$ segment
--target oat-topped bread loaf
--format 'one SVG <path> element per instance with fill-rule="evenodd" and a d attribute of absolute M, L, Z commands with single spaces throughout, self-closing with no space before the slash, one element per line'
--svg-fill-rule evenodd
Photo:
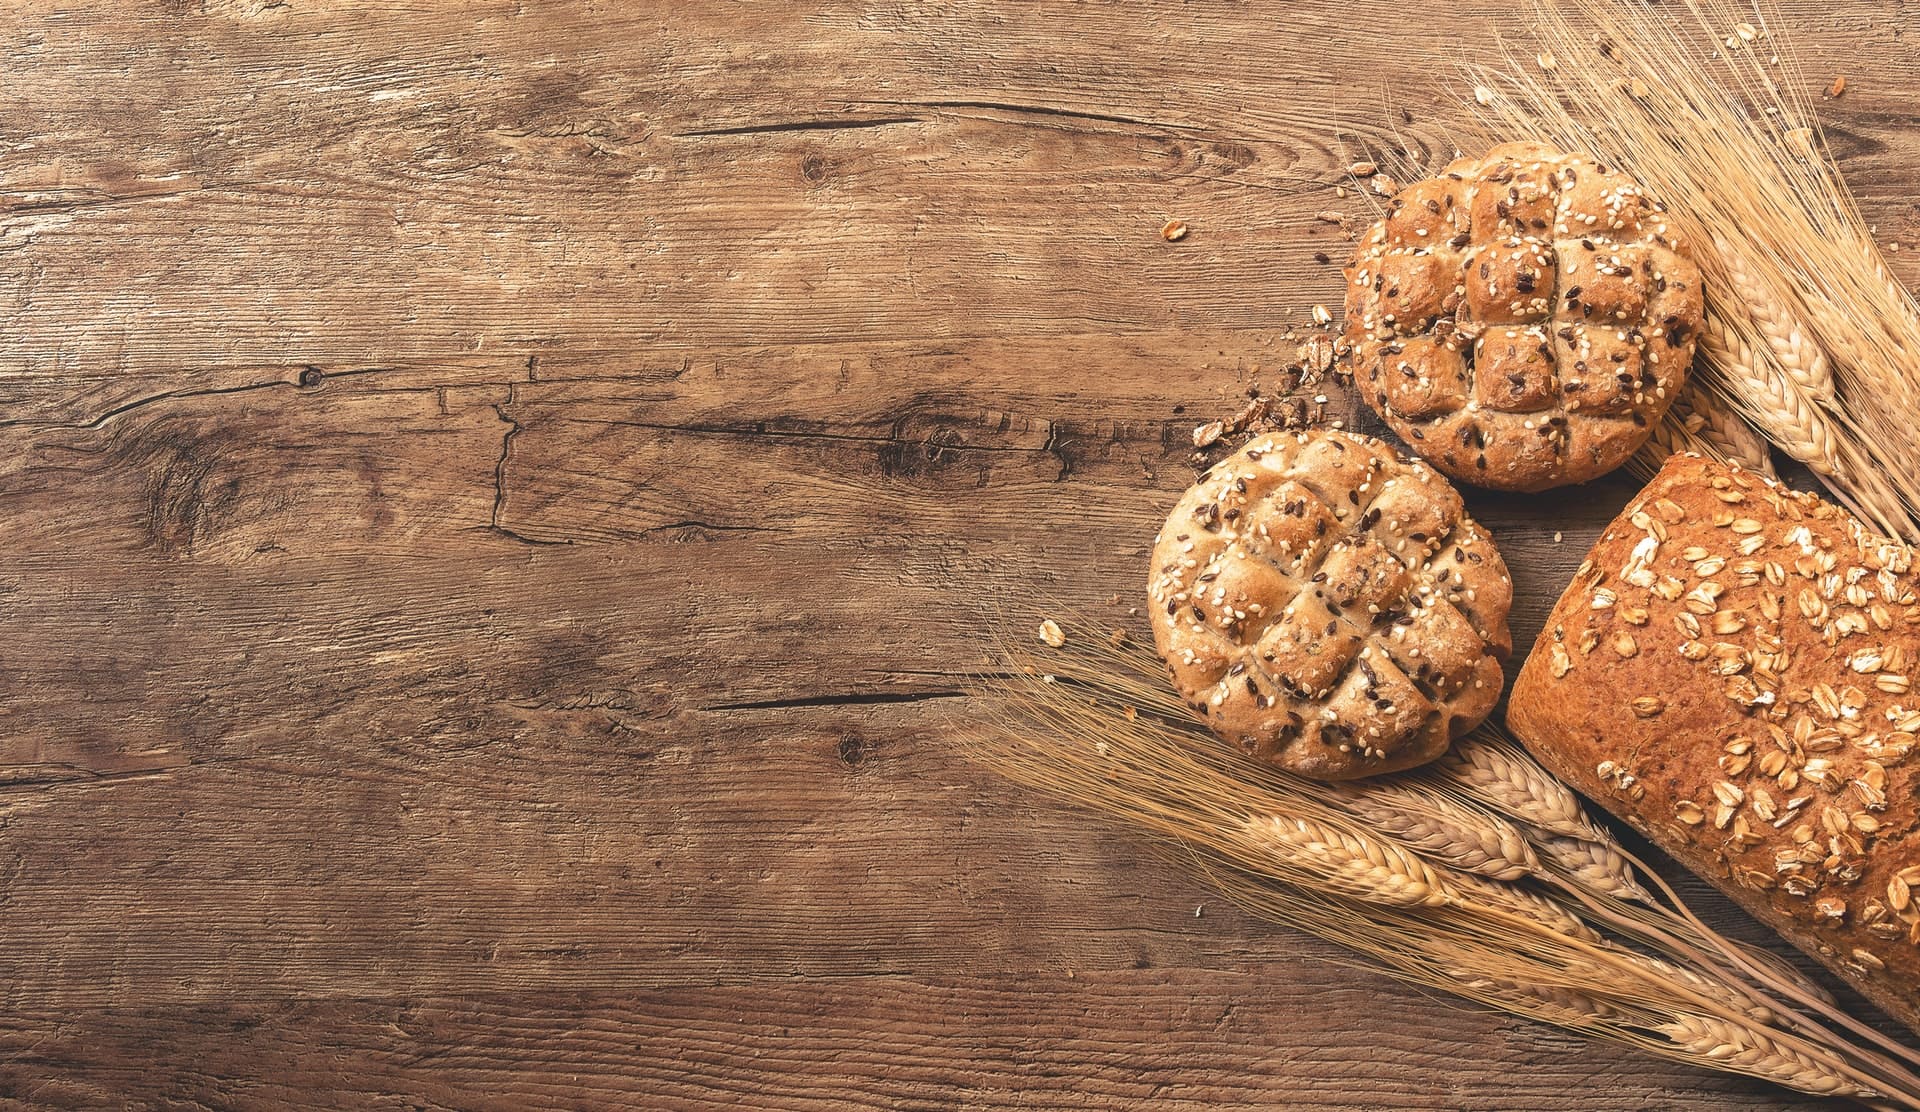
<path fill-rule="evenodd" d="M 1696 456 L 1675 456 L 1598 542 L 1560 600 L 1520 674 L 1509 704 L 1508 725 L 1555 772 L 1614 812 L 1910 1026 L 1920 1029 L 1920 849 L 1913 752 L 1920 735 L 1920 692 L 1909 689 L 1920 662 L 1920 593 L 1907 547 L 1875 538 L 1833 505 Z"/>
<path fill-rule="evenodd" d="M 1507 621 L 1511 592 L 1506 568 L 1487 535 L 1465 513 L 1458 494 L 1445 479 L 1416 461 L 1402 461 L 1381 441 L 1333 430 L 1261 436 L 1216 465 L 1179 500 L 1156 542 L 1149 587 L 1156 642 L 1182 695 L 1222 737 L 1256 756 L 1309 777 L 1344 779 L 1410 767 L 1433 759 L 1489 713 L 1502 687 L 1501 661 L 1511 652 Z"/>
<path fill-rule="evenodd" d="M 1347 274 L 1345 341 L 1352 351 L 1355 380 L 1366 400 L 1415 451 L 1446 473 L 1467 482 L 1499 489 L 1533 491 L 1594 478 L 1623 463 L 1644 443 L 1685 380 L 1703 310 L 1698 270 L 1667 226 L 1663 213 L 1632 181 L 1602 164 L 1531 143 L 1496 146 L 1481 159 L 1455 161 L 1442 175 L 1408 186 L 1390 201 L 1387 216 L 1363 235 Z"/>

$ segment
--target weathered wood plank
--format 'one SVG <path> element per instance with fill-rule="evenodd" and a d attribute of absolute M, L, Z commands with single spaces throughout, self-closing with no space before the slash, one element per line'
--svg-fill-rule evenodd
<path fill-rule="evenodd" d="M 1311 257 L 1342 242 L 1313 212 L 1363 203 L 1333 198 L 1349 156 L 1406 138 L 1424 151 L 1450 147 L 1428 32 L 1387 2 L 1347 10 L 1305 8 L 1268 19 L 1216 7 L 1048 14 L 903 6 L 878 13 L 824 6 L 808 15 L 744 16 L 728 5 L 676 5 L 670 15 L 566 5 L 530 18 L 509 7 L 370 17 L 351 5 L 239 7 L 168 28 L 172 49 L 154 50 L 149 19 L 117 8 L 69 14 L 57 35 L 23 33 L 6 61 L 11 117 L 0 167 L 11 193 L 3 224 L 9 273 L 0 304 L 14 325 L 0 347 L 10 405 L 30 412 L 88 390 L 100 409 L 170 386 L 183 368 L 285 361 L 360 368 L 475 353 L 809 342 L 1207 327 L 1258 328 L 1340 292 L 1335 276 Z M 1908 128 L 1920 83 L 1893 21 L 1823 16 L 1813 4 L 1795 12 L 1820 35 L 1809 73 L 1875 60 L 1830 115 L 1871 213 L 1895 230 L 1914 230 L 1901 175 L 1920 155 Z M 1462 38 L 1503 27 L 1505 7 L 1471 4 L 1452 33 Z M 1176 213 L 1196 230 L 1178 246 L 1153 234 Z M 1415 124 L 1400 124 L 1388 105 L 1417 109 Z M 71 88 L 113 88 L 113 102 Z"/>
<path fill-rule="evenodd" d="M 979 623 L 1042 597 L 1124 623 L 1157 517 L 1187 479 L 1188 432 L 1291 358 L 1289 331 L 1338 295 L 1342 231 L 1322 221 L 1356 152 L 1451 144 L 1430 18 L 1382 0 L 1347 6 L 740 5 L 173 3 L 14 6 L 0 24 L 0 528 L 0 979 L 0 1098 L 23 1107 L 706 1107 L 738 1100 L 783 1107 L 1807 1108 L 1775 1091 L 1581 1043 L 1326 964 L 1334 949 L 1235 913 L 1142 844 L 1021 796 L 962 762 L 953 743 L 980 720 L 957 675 L 987 659 Z M 1814 82 L 1845 68 L 1851 91 L 1825 112 L 1882 236 L 1913 239 L 1920 73 L 1898 13 L 1796 1 Z M 1556 501 L 1470 494 L 1514 567 L 1522 644 L 1629 485 L 1615 479 Z M 1459 4 L 1448 38 L 1512 34 L 1510 5 Z M 1373 427 L 1336 386 L 1328 415 Z M 1170 215 L 1194 228 L 1179 245 L 1156 235 Z"/>
<path fill-rule="evenodd" d="M 1467 1112 L 1568 1107 L 1568 1093 L 1590 1094 L 1577 1107 L 1701 1111 L 1788 1108 L 1765 1086 L 1644 1059 L 1591 1054 L 1579 1040 L 1475 1011 L 1448 1010 L 1445 1037 L 1430 1034 L 1434 1003 L 1332 964 L 1249 955 L 1232 972 L 1144 969 L 1035 971 L 1012 977 L 887 975 L 804 983 L 781 977 L 696 991 L 546 992 L 532 998 L 487 991 L 393 1001 L 246 1001 L 192 1008 L 0 1017 L 0 1092 L 28 1093 L 37 1107 L 88 1108 L 147 1102 L 174 1108 L 338 1107 L 480 1109 L 644 1107 L 680 1111 L 738 1105 L 782 1110 L 1007 1108 L 1405 1110 Z M 1317 1004 L 1310 1016 L 1273 994 L 1278 982 Z M 1831 1102 L 1796 1101 L 1803 1112 L 1842 1107 Z M 1327 1018 L 1363 1029 L 1327 1028 Z"/>

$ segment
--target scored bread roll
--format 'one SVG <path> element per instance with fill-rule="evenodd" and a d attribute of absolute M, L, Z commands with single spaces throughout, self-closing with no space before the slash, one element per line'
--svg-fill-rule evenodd
<path fill-rule="evenodd" d="M 1157 649 L 1170 666 L 1175 686 L 1217 733 L 1249 754 L 1303 775 L 1338 780 L 1401 769 L 1434 759 L 1493 708 L 1502 686 L 1511 588 L 1502 558 L 1444 478 L 1372 438 L 1328 429 L 1260 436 L 1213 467 L 1176 505 L 1156 541 L 1149 587 Z"/>
<path fill-rule="evenodd" d="M 1910 1027 L 1920 1030 L 1920 813 L 1913 797 L 1920 697 L 1910 686 L 1920 659 L 1920 589 L 1908 547 L 1874 536 L 1839 508 L 1766 479 L 1691 455 L 1676 455 L 1601 537 L 1557 604 L 1518 676 L 1508 708 L 1507 726 L 1553 771 L 1641 832 Z"/>
<path fill-rule="evenodd" d="M 1437 176 L 1408 186 L 1390 201 L 1386 215 L 1363 236 L 1348 267 L 1345 340 L 1351 349 L 1355 382 L 1367 403 L 1423 458 L 1458 480 L 1499 489 L 1533 491 L 1589 480 L 1624 463 L 1649 437 L 1685 381 L 1704 307 L 1698 270 L 1661 210 L 1617 167 L 1529 142 L 1496 146 L 1480 158 L 1460 158 Z"/>

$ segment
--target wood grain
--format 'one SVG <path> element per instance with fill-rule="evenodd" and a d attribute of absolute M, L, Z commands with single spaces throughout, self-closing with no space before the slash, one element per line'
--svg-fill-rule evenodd
<path fill-rule="evenodd" d="M 1367 203 L 1339 195 L 1350 159 L 1401 144 L 1443 156 L 1454 138 L 1428 14 L 1378 0 L 1334 6 L 916 4 L 445 5 L 162 2 L 16 5 L 0 21 L 0 481 L 0 729 L 0 1098 L 24 1108 L 1155 1107 L 1723 1109 L 1809 1107 L 1763 1085 L 1704 1074 L 1472 1010 L 1336 964 L 1337 950 L 1227 908 L 1151 847 L 1028 799 L 964 763 L 954 741 L 981 721 L 961 678 L 988 659 L 983 630 L 1058 604 L 1127 622 L 1157 520 L 1189 478 L 1190 429 L 1278 376 L 1314 303 L 1336 303 L 1343 232 L 1313 214 Z M 1812 75 L 1848 72 L 1848 95 L 1825 109 L 1848 174 L 1886 238 L 1914 236 L 1920 76 L 1904 16 L 1857 1 L 1788 5 Z M 1584 548 L 1631 490 L 1616 478 L 1555 501 L 1471 493 L 1514 568 L 1524 646 Z M 1514 33 L 1507 6 L 1473 2 L 1444 17 L 1462 44 Z M 1352 399 L 1328 383 L 1328 417 L 1366 426 Z M 1177 245 L 1157 236 L 1172 216 L 1194 229 Z"/>

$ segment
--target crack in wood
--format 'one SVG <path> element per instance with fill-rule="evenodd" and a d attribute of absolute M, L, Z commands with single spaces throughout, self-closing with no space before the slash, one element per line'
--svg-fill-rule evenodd
<path fill-rule="evenodd" d="M 197 390 L 171 390 L 133 400 L 110 409 L 89 422 L 44 424 L 18 420 L 0 421 L 0 427 L 23 425 L 53 429 L 71 429 L 98 431 L 114 418 L 166 400 L 233 394 L 291 384 L 277 380 Z"/>
<path fill-rule="evenodd" d="M 66 212 L 153 200 L 176 198 L 201 191 L 202 185 L 196 181 L 186 187 L 173 188 L 166 183 L 154 183 L 158 188 L 115 193 L 104 190 L 85 188 L 45 190 L 13 190 L 0 192 L 0 215 L 34 215 Z"/>
<path fill-rule="evenodd" d="M 851 120 L 835 119 L 788 121 L 699 130 L 675 133 L 674 138 L 733 136 L 786 132 L 861 129 L 922 122 L 919 117 L 903 117 L 864 118 Z"/>
<path fill-rule="evenodd" d="M 229 386 L 164 391 L 129 401 L 108 409 L 90 421 L 74 422 L 48 422 L 19 419 L 0 420 L 0 428 L 19 427 L 54 430 L 64 429 L 90 431 L 99 431 L 116 418 L 164 401 L 230 395 L 280 387 L 312 389 L 329 380 L 383 373 L 394 368 L 378 367 L 328 372 L 310 364 L 299 364 L 297 373 L 293 379 L 281 378 Z"/>
<path fill-rule="evenodd" d="M 697 708 L 706 711 L 724 711 L 804 708 L 834 706 L 855 706 L 910 703 L 950 698 L 969 698 L 971 693 L 955 690 L 934 690 L 910 692 L 842 692 L 811 696 L 708 705 Z"/>
<path fill-rule="evenodd" d="M 660 524 L 640 531 L 640 535 L 679 529 L 694 529 L 717 532 L 776 532 L 777 530 L 761 526 L 720 524 L 697 520 L 683 520 Z"/>
<path fill-rule="evenodd" d="M 1120 124 L 1147 128 L 1190 131 L 1209 131 L 1202 125 L 1172 123 L 1108 113 L 1094 112 L 1043 105 L 1036 105 L 1006 102 L 966 100 L 928 100 L 924 101 L 868 101 L 862 103 L 913 108 L 955 109 L 962 108 Z"/>
<path fill-rule="evenodd" d="M 879 445 L 898 444 L 929 446 L 941 450 L 1053 455 L 1059 458 L 1062 442 L 1057 435 L 1057 426 L 1049 420 L 1046 441 L 1040 447 L 1017 447 L 937 442 L 927 438 L 917 439 L 903 435 L 905 416 L 896 421 L 886 435 L 766 428 L 766 422 L 758 422 L 752 427 L 690 423 L 684 424 L 649 422 L 617 418 L 561 417 L 559 421 L 647 429 L 696 435 L 831 441 Z"/>
<path fill-rule="evenodd" d="M 514 438 L 523 430 L 523 426 L 507 412 L 507 407 L 513 405 L 517 399 L 517 384 L 509 383 L 507 399 L 492 406 L 498 418 L 508 426 L 502 439 L 501 448 L 494 470 L 495 491 L 490 520 L 485 530 L 505 536 L 520 543 L 533 546 L 570 546 L 575 542 L 570 539 L 554 540 L 530 537 L 501 524 L 501 518 L 505 508 L 507 496 L 507 470 Z"/>
<path fill-rule="evenodd" d="M 1049 420 L 1047 427 L 1047 435 L 1040 451 L 1056 459 L 1061 466 L 1055 478 L 1055 482 L 1064 482 L 1070 477 L 1072 470 L 1071 459 L 1063 452 L 1059 426 Z"/>
<path fill-rule="evenodd" d="M 0 765 L 0 794 L 12 790 L 43 790 L 68 785 L 93 785 L 140 779 L 162 778 L 192 769 L 246 762 L 255 758 L 246 755 L 192 759 L 180 764 L 118 770 L 103 772 L 64 762 L 14 766 L 23 769 L 47 769 L 60 771 L 11 773 Z"/>

